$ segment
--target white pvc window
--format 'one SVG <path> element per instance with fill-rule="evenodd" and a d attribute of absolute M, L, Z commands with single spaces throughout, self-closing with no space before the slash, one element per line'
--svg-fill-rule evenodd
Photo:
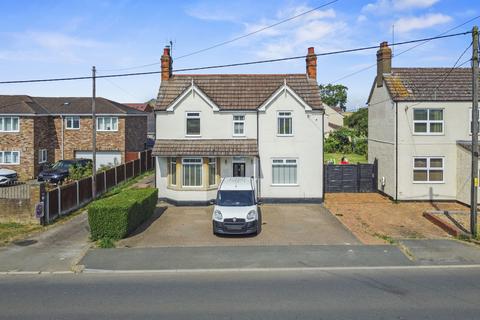
<path fill-rule="evenodd" d="M 245 115 L 233 115 L 233 136 L 244 136 L 245 134 Z"/>
<path fill-rule="evenodd" d="M 173 156 L 170 160 L 170 181 L 171 185 L 177 185 L 176 165 L 176 158 L 174 157 Z"/>
<path fill-rule="evenodd" d="M 419 183 L 444 183 L 444 158 L 440 157 L 415 157 L 413 160 L 413 181 Z"/>
<path fill-rule="evenodd" d="M 118 117 L 98 117 L 97 120 L 97 131 L 118 131 Z"/>
<path fill-rule="evenodd" d="M 80 129 L 80 117 L 78 116 L 67 116 L 66 118 L 65 116 L 66 129 L 73 130 Z M 97 122 L 98 124 L 98 119 Z"/>
<path fill-rule="evenodd" d="M 39 164 L 47 162 L 48 158 L 47 153 L 47 149 L 40 149 L 39 152 L 39 158 L 38 162 Z"/>
<path fill-rule="evenodd" d="M 444 130 L 444 124 L 443 109 L 414 109 L 414 118 L 413 122 L 414 128 L 414 133 L 419 134 L 443 134 Z"/>
<path fill-rule="evenodd" d="M 282 111 L 277 113 L 277 133 L 278 135 L 289 136 L 293 134 L 292 123 L 293 122 L 292 117 L 292 112 L 286 112 Z"/>
<path fill-rule="evenodd" d="M 190 187 L 198 187 L 202 186 L 202 162 L 203 164 L 202 158 L 182 158 L 183 176 L 183 186 Z"/>
<path fill-rule="evenodd" d="M 187 112 L 186 115 L 186 135 L 189 136 L 200 136 L 200 131 L 201 127 L 200 124 L 200 113 L 198 112 Z"/>
<path fill-rule="evenodd" d="M 0 151 L 0 164 L 20 164 L 20 152 L 18 151 Z"/>
<path fill-rule="evenodd" d="M 0 132 L 19 132 L 19 117 L 0 117 Z"/>
<path fill-rule="evenodd" d="M 208 164 L 209 182 L 209 186 L 217 185 L 216 184 L 216 158 L 209 158 L 208 161 L 209 161 Z"/>
<path fill-rule="evenodd" d="M 272 185 L 297 185 L 297 159 L 272 159 Z"/>

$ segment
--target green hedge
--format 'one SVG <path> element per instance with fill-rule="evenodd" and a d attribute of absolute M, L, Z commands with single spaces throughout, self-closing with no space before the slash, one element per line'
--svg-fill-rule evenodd
<path fill-rule="evenodd" d="M 153 215 L 158 199 L 158 190 L 153 188 L 147 188 L 143 189 L 128 189 L 110 197 L 98 200 L 89 205 L 88 210 L 88 219 L 90 227 L 92 240 L 96 240 L 104 238 L 110 238 L 115 240 L 122 239 Z"/>

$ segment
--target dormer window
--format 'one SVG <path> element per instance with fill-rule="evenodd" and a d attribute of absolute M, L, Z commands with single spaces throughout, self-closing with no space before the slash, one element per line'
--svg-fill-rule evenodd
<path fill-rule="evenodd" d="M 187 112 L 186 115 L 186 135 L 189 136 L 200 136 L 200 113 L 198 112 Z"/>

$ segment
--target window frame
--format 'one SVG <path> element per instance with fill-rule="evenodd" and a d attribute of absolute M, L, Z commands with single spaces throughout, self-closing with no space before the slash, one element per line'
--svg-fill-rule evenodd
<path fill-rule="evenodd" d="M 48 162 L 48 153 L 47 149 L 39 149 L 38 158 L 38 163 L 41 164 Z"/>
<path fill-rule="evenodd" d="M 203 186 L 203 158 L 199 157 L 190 157 L 186 158 L 182 158 L 182 187 L 193 188 L 202 188 Z M 185 182 L 185 174 L 186 170 L 185 169 L 185 165 L 200 165 L 200 185 L 186 185 Z M 195 160 L 195 162 L 188 163 L 189 160 Z"/>
<path fill-rule="evenodd" d="M 283 110 L 285 111 L 277 111 L 277 115 L 276 120 L 277 124 L 276 126 L 277 130 L 276 131 L 276 135 L 280 137 L 290 137 L 294 135 L 293 126 L 293 111 Z M 280 133 L 280 119 L 290 119 L 290 133 Z M 283 114 L 288 114 L 286 113 L 290 114 L 287 116 Z M 283 127 L 285 130 L 285 123 Z"/>
<path fill-rule="evenodd" d="M 169 162 L 170 176 L 170 185 L 175 186 L 179 185 L 178 184 L 177 173 L 176 166 L 177 168 L 177 161 L 176 157 L 171 157 Z"/>
<path fill-rule="evenodd" d="M 3 133 L 13 133 L 20 132 L 20 117 L 16 116 L 1 116 L 0 119 L 0 132 Z M 16 130 L 5 130 L 5 119 L 6 119 L 9 118 L 11 122 L 11 124 L 13 123 L 13 119 L 16 119 L 17 126 Z M 13 124 L 12 127 L 13 129 Z"/>
<path fill-rule="evenodd" d="M 218 185 L 217 184 L 217 158 L 213 157 L 209 157 L 208 160 L 208 185 L 209 187 Z M 213 163 L 213 180 L 214 178 L 213 185 L 210 180 L 211 176 L 211 167 Z"/>
<path fill-rule="evenodd" d="M 65 129 L 68 130 L 80 130 L 80 116 L 65 116 Z M 75 118 L 76 119 L 78 119 L 78 127 L 75 127 L 73 126 Z M 72 126 L 69 126 L 68 123 L 70 119 Z"/>
<path fill-rule="evenodd" d="M 298 184 L 299 178 L 298 171 L 299 163 L 298 158 L 272 158 L 271 165 L 271 170 L 272 168 L 271 175 L 271 185 L 274 186 L 299 186 L 299 182 Z M 279 165 L 285 166 L 294 162 L 296 171 L 295 178 L 296 178 L 294 183 L 275 183 L 274 180 L 274 171 L 273 169 L 275 165 Z"/>
<path fill-rule="evenodd" d="M 0 164 L 3 165 L 20 165 L 21 161 L 21 157 L 20 159 L 21 154 L 20 151 L 15 150 L 11 150 L 5 151 L 7 150 L 1 150 L 0 153 Z M 12 153 L 13 156 L 13 153 L 17 153 L 17 156 L 18 162 L 14 162 L 6 163 L 5 160 L 5 153 Z"/>
<path fill-rule="evenodd" d="M 444 108 L 413 108 L 412 114 L 413 126 L 413 134 L 416 135 L 444 135 L 445 133 L 445 117 Z M 427 112 L 427 119 L 425 120 L 415 120 L 415 111 L 417 111 L 418 110 L 426 110 Z M 442 113 L 442 120 L 430 120 L 430 111 L 441 111 Z M 414 125 L 418 123 L 425 123 L 427 131 L 425 132 L 417 132 Z M 431 132 L 431 124 L 440 124 L 438 123 L 442 124 L 442 131 L 440 132 Z"/>
<path fill-rule="evenodd" d="M 415 184 L 444 184 L 445 182 L 445 157 L 443 156 L 414 156 L 412 160 L 412 182 Z M 421 171 L 419 170 L 428 172 L 427 173 L 427 179 L 429 180 L 423 181 L 415 181 L 415 171 Z M 430 171 L 442 171 L 442 181 L 431 181 L 430 178 Z M 442 167 L 431 167 L 430 163 L 432 159 L 441 159 L 442 161 Z M 415 167 L 415 160 L 417 160 L 418 159 L 425 159 L 427 160 L 426 165 L 426 167 Z"/>
<path fill-rule="evenodd" d="M 100 117 L 96 117 L 96 131 L 99 132 L 118 132 L 118 128 L 119 120 L 117 116 L 98 116 Z M 106 130 L 108 129 L 99 129 L 100 118 L 101 119 L 103 120 L 103 127 L 105 128 L 105 119 L 110 119 L 110 123 L 112 127 L 112 128 L 115 127 L 114 129 Z M 116 121 L 116 125 L 114 126 L 113 123 L 113 119 L 117 120 Z"/>
<path fill-rule="evenodd" d="M 199 111 L 186 111 L 185 114 L 185 136 L 188 137 L 201 137 L 201 112 Z M 188 120 L 190 120 L 191 119 L 198 119 L 199 121 L 199 133 L 197 134 L 189 134 L 188 131 Z M 189 115 L 191 114 L 196 114 L 195 116 Z"/>
<path fill-rule="evenodd" d="M 245 127 L 246 119 L 245 114 L 233 114 L 232 117 L 232 136 L 237 137 L 245 137 L 246 135 L 245 130 L 246 132 Z M 235 133 L 235 125 L 238 124 L 242 124 L 242 133 Z M 243 120 L 238 120 L 234 118 L 237 117 L 243 117 Z"/>

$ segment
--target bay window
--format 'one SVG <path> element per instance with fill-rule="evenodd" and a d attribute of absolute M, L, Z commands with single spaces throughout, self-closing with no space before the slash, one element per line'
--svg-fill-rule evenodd
<path fill-rule="evenodd" d="M 216 158 L 209 158 L 208 161 L 209 182 L 209 186 L 217 185 L 216 184 Z"/>
<path fill-rule="evenodd" d="M 190 187 L 198 187 L 202 186 L 202 165 L 203 163 L 202 158 L 184 158 L 182 160 L 183 182 L 183 186 Z"/>
<path fill-rule="evenodd" d="M 173 185 L 177 185 L 176 165 L 177 164 L 175 156 L 170 159 L 170 184 Z"/>

